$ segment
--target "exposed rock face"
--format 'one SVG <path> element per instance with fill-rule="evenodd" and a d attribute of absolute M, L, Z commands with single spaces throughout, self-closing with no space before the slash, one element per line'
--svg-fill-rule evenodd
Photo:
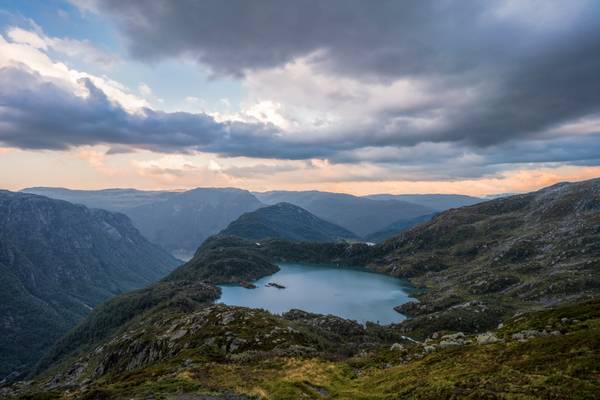
<path fill-rule="evenodd" d="M 308 356 L 326 352 L 336 352 L 347 344 L 354 352 L 384 342 L 374 332 L 370 332 L 359 324 L 338 317 L 312 314 L 297 310 L 287 313 L 284 318 L 271 315 L 264 311 L 218 304 L 201 306 L 194 311 L 182 313 L 172 309 L 168 314 L 156 307 L 144 317 L 129 324 L 126 330 L 97 345 L 91 351 L 83 352 L 64 373 L 52 377 L 49 382 L 52 387 L 70 385 L 75 381 L 81 383 L 87 380 L 96 380 L 105 375 L 131 372 L 152 364 L 176 359 L 188 349 L 194 348 L 193 356 L 213 360 L 227 359 L 238 362 L 246 362 L 273 357 Z M 396 334 L 393 339 L 401 339 Z"/>
<path fill-rule="evenodd" d="M 34 195 L 0 191 L 0 354 L 4 355 L 0 363 L 0 377 L 15 371 L 26 371 L 49 346 L 100 302 L 125 291 L 146 285 L 164 276 L 178 264 L 177 260 L 141 236 L 126 216 L 101 210 L 91 210 L 85 207 Z"/>

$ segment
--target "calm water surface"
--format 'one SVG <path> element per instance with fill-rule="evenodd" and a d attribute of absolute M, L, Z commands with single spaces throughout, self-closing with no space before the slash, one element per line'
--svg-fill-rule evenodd
<path fill-rule="evenodd" d="M 393 310 L 394 306 L 413 300 L 409 294 L 411 287 L 406 281 L 388 276 L 371 272 L 365 269 L 358 268 L 327 266 L 317 266 L 301 264 L 280 264 L 280 271 L 255 282 L 257 289 L 246 289 L 238 286 L 228 285 L 221 286 L 222 296 L 218 301 L 227 304 L 266 309 L 271 312 L 280 314 L 294 308 L 322 314 L 331 314 L 363 322 L 370 321 L 385 324 L 402 321 L 405 317 Z M 274 282 L 284 285 L 287 289 L 280 289 L 264 286 L 270 282 Z"/>

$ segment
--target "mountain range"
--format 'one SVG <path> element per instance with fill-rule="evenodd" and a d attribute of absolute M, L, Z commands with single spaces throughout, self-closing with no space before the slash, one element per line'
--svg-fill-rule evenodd
<path fill-rule="evenodd" d="M 455 208 L 476 204 L 483 201 L 483 199 L 471 196 L 452 194 L 402 194 L 400 195 L 384 194 L 365 195 L 366 198 L 377 200 L 399 200 L 421 205 L 432 209 L 439 212 L 444 211 L 448 209 Z"/>
<path fill-rule="evenodd" d="M 41 363 L 36 379 L 11 393 L 64 393 L 65 388 L 80 398 L 143 398 L 150 393 L 189 393 L 190 398 L 202 398 L 208 393 L 216 399 L 271 398 L 361 398 L 366 392 L 378 398 L 411 397 L 430 398 L 485 397 L 491 393 L 504 393 L 505 397 L 568 398 L 574 389 L 583 398 L 593 398 L 598 389 L 597 358 L 600 353 L 599 305 L 600 287 L 600 179 L 582 182 L 558 184 L 533 193 L 516 195 L 447 211 L 374 247 L 363 243 L 301 243 L 281 239 L 251 240 L 225 235 L 210 237 L 198 250 L 192 259 L 160 282 L 138 291 L 122 295 L 97 308 L 80 326 L 63 338 Z M 397 307 L 411 318 L 399 324 L 363 326 L 340 318 L 293 310 L 281 316 L 247 308 L 213 304 L 220 294 L 216 284 L 250 280 L 273 273 L 281 260 L 346 265 L 365 265 L 374 271 L 408 279 L 421 290 L 415 293 L 419 301 Z"/>
<path fill-rule="evenodd" d="M 350 231 L 355 237 L 362 238 L 378 233 L 373 237 L 382 240 L 394 234 L 423 220 L 418 218 L 451 207 L 470 204 L 478 199 L 469 196 L 449 195 L 413 195 L 406 197 L 390 195 L 377 195 L 371 198 L 335 193 L 312 191 L 300 192 L 286 191 L 255 193 L 233 188 L 199 188 L 186 191 L 143 191 L 131 189 L 79 190 L 57 188 L 34 187 L 22 190 L 23 192 L 42 195 L 91 207 L 122 212 L 128 216 L 145 237 L 182 259 L 189 259 L 201 243 L 211 235 L 218 233 L 243 214 L 268 205 L 285 202 L 301 207 L 321 219 Z"/>
<path fill-rule="evenodd" d="M 297 192 L 283 191 L 273 191 L 275 192 L 255 193 L 258 199 L 266 204 L 274 204 L 282 202 L 287 202 L 303 208 L 318 217 L 333 223 L 349 230 L 358 236 L 362 237 L 385 228 L 393 221 L 404 219 L 411 219 L 421 215 L 430 214 L 435 210 L 425 206 L 400 200 L 376 200 L 344 194 L 314 191 Z"/>
<path fill-rule="evenodd" d="M 0 377 L 28 370 L 48 347 L 100 303 L 106 299 L 127 291 L 144 286 L 161 278 L 180 263 L 159 247 L 147 241 L 134 227 L 125 215 L 73 204 L 36 195 L 0 191 Z"/>
<path fill-rule="evenodd" d="M 59 188 L 27 188 L 23 192 L 38 194 L 92 207 L 123 212 L 131 219 L 133 223 L 148 240 L 159 245 L 181 259 L 189 259 L 200 244 L 211 235 L 217 233 L 242 214 L 248 211 L 252 211 L 265 206 L 248 191 L 230 188 L 200 188 L 187 191 L 172 192 L 160 191 L 143 191 L 131 189 L 85 190 L 74 190 Z"/>

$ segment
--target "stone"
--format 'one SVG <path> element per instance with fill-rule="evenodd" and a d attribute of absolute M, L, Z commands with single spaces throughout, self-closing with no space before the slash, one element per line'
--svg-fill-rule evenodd
<path fill-rule="evenodd" d="M 481 334 L 476 337 L 477 343 L 481 345 L 497 343 L 503 341 L 500 339 L 494 334 L 490 332 L 486 332 L 486 333 Z"/>
<path fill-rule="evenodd" d="M 454 334 L 450 334 L 442 336 L 442 339 L 450 340 L 454 340 L 461 339 L 465 337 L 465 334 L 462 332 L 458 332 Z"/>
<path fill-rule="evenodd" d="M 391 345 L 390 350 L 395 351 L 399 351 L 404 350 L 404 346 L 402 344 L 398 343 L 395 343 Z"/>

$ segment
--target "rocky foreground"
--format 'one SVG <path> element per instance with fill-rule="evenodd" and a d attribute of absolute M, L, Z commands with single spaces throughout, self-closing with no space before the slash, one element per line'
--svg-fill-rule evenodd
<path fill-rule="evenodd" d="M 0 392 L 5 398 L 28 399 L 295 399 L 358 399 L 437 398 L 596 398 L 600 390 L 600 301 L 595 300 L 513 317 L 491 331 L 473 335 L 458 332 L 440 331 L 420 343 L 404 339 L 394 327 L 364 326 L 335 317 L 292 311 L 279 318 L 259 310 L 213 304 L 190 313 L 178 313 L 166 319 L 149 317 L 141 320 L 97 347 L 72 359 L 33 382 L 22 382 Z"/>

